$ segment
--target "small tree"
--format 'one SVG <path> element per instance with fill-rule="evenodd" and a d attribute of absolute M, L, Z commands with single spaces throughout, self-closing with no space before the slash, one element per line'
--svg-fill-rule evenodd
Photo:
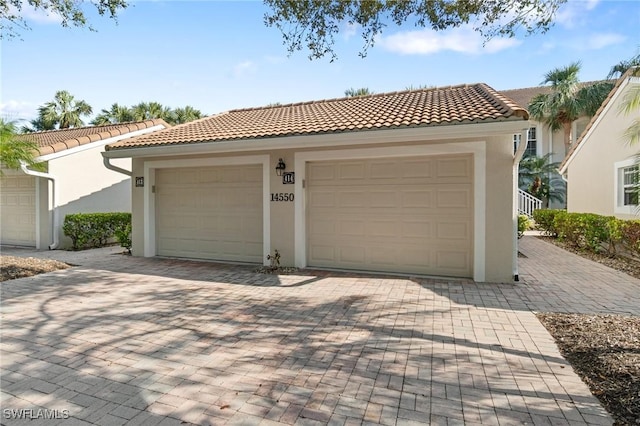
<path fill-rule="evenodd" d="M 542 157 L 530 156 L 526 156 L 520 161 L 519 184 L 519 188 L 542 200 L 544 208 L 548 208 L 550 201 L 564 202 L 566 191 L 564 182 L 557 170 L 560 163 L 552 162 L 552 157 L 553 153 L 549 153 Z"/>
<path fill-rule="evenodd" d="M 20 169 L 22 163 L 23 163 L 41 170 L 44 168 L 44 164 L 35 162 L 35 157 L 38 151 L 37 144 L 27 139 L 16 137 L 17 131 L 17 127 L 15 121 L 10 121 L 0 118 L 0 161 L 4 167 L 11 169 Z M 0 175 L 4 175 L 3 174 L 0 168 Z"/>

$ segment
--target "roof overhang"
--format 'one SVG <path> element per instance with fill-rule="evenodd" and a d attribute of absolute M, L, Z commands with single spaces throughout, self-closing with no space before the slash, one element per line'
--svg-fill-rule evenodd
<path fill-rule="evenodd" d="M 520 117 L 496 122 L 480 122 L 464 124 L 402 128 L 383 130 L 373 130 L 324 134 L 299 135 L 291 136 L 254 139 L 241 139 L 225 141 L 171 144 L 131 148 L 120 148 L 106 151 L 101 154 L 108 158 L 125 158 L 175 156 L 219 153 L 240 152 L 281 149 L 329 147 L 389 143 L 431 141 L 446 141 L 465 138 L 472 138 L 509 135 L 520 132 L 529 127 L 529 121 Z"/>
<path fill-rule="evenodd" d="M 614 90 L 616 90 L 605 101 L 605 102 L 591 119 L 587 126 L 585 133 L 580 137 L 575 146 L 564 160 L 558 170 L 561 175 L 565 175 L 571 163 L 576 156 L 587 142 L 600 123 L 603 119 L 627 86 L 631 84 L 640 84 L 640 77 L 632 76 L 626 76 L 619 84 Z"/>
<path fill-rule="evenodd" d="M 86 144 L 75 146 L 75 147 L 52 153 L 38 156 L 34 159 L 38 162 L 48 161 L 63 157 L 94 148 L 103 146 L 120 141 L 121 140 L 139 136 L 167 128 L 163 125 L 159 124 L 146 128 L 130 132 L 104 139 L 97 140 Z"/>

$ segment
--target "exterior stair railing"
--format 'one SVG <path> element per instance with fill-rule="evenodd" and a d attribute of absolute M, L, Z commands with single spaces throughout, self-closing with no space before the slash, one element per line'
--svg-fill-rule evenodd
<path fill-rule="evenodd" d="M 542 208 L 542 200 L 541 200 L 522 190 L 520 188 L 518 191 L 518 210 L 520 214 L 526 215 L 531 219 L 533 215 L 533 211 Z"/>

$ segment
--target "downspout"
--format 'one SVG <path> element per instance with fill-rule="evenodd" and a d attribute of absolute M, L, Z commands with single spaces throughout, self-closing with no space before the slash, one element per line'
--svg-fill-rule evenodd
<path fill-rule="evenodd" d="M 514 281 L 519 282 L 518 257 L 518 218 L 519 214 L 518 209 L 518 203 L 519 201 L 518 196 L 519 164 L 526 150 L 528 143 L 528 129 L 524 129 L 517 149 L 514 155 L 513 170 L 513 196 L 514 200 L 513 205 L 513 256 L 512 260 Z"/>
<path fill-rule="evenodd" d="M 58 247 L 59 243 L 58 231 L 59 223 L 58 217 L 59 215 L 57 201 L 56 180 L 55 176 L 49 173 L 39 172 L 32 170 L 28 169 L 26 162 L 21 162 L 21 170 L 26 174 L 32 176 L 46 179 L 52 182 L 52 197 L 53 203 L 52 210 L 53 214 L 52 223 L 52 243 L 48 246 L 49 250 L 54 250 Z M 38 215 L 41 212 L 37 212 Z M 39 228 L 37 232 L 40 232 Z"/>
<path fill-rule="evenodd" d="M 120 167 L 114 165 L 110 163 L 110 158 L 104 156 L 104 151 L 103 154 L 103 162 L 104 166 L 108 169 L 119 173 L 124 174 L 130 177 L 132 176 L 132 171 L 129 171 Z"/>

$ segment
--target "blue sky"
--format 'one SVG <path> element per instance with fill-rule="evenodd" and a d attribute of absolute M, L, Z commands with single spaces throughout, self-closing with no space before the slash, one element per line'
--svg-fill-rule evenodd
<path fill-rule="evenodd" d="M 364 59 L 357 56 L 363 42 L 357 32 L 347 27 L 336 39 L 338 59 L 332 63 L 327 59 L 310 61 L 305 50 L 289 56 L 278 30 L 264 26 L 265 5 L 258 1 L 139 1 L 120 13 L 117 26 L 112 20 L 91 15 L 91 21 L 97 32 L 75 28 L 62 28 L 54 17 L 28 11 L 23 12 L 33 30 L 21 32 L 22 40 L 1 40 L 1 82 L 0 115 L 13 119 L 30 119 L 35 117 L 38 106 L 52 99 L 56 91 L 65 90 L 90 104 L 96 113 L 116 102 L 128 106 L 144 101 L 156 101 L 173 108 L 190 105 L 209 115 L 231 109 L 258 106 L 274 102 L 288 103 L 341 97 L 348 88 L 366 87 L 378 93 L 405 89 L 411 85 L 443 86 L 483 82 L 499 90 L 535 86 L 541 83 L 546 72 L 574 61 L 582 61 L 581 81 L 603 79 L 613 65 L 638 53 L 640 46 L 640 2 L 635 0 L 621 1 L 570 1 L 560 9 L 553 28 L 545 34 L 509 39 L 495 39 L 483 47 L 481 36 L 466 27 L 437 33 L 409 25 L 388 27 Z"/>

